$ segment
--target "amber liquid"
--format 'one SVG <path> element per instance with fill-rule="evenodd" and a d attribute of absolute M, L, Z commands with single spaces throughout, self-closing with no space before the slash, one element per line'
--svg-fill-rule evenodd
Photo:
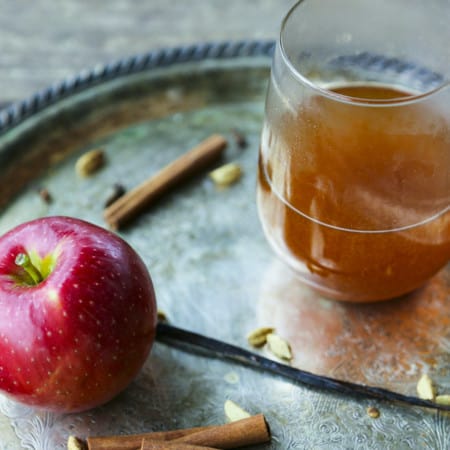
<path fill-rule="evenodd" d="M 295 269 L 302 279 L 327 297 L 350 301 L 369 301 L 389 299 L 409 292 L 420 286 L 447 263 L 450 257 L 450 124 L 448 118 L 425 102 L 400 102 L 410 94 L 388 87 L 366 85 L 342 87 L 334 91 L 343 96 L 340 101 L 330 97 L 315 95 L 306 100 L 295 110 L 271 117 L 269 110 L 263 133 L 259 162 L 258 207 L 264 230 L 274 249 Z M 399 99 L 395 104 L 370 102 L 372 101 Z M 354 99 L 367 99 L 367 104 L 355 103 Z"/>

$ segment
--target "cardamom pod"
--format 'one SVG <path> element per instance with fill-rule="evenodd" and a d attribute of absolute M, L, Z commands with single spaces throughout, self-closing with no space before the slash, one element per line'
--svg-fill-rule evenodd
<path fill-rule="evenodd" d="M 224 407 L 225 414 L 227 418 L 230 422 L 232 422 L 251 417 L 251 414 L 246 411 L 240 406 L 234 402 L 230 400 L 226 400 Z"/>
<path fill-rule="evenodd" d="M 210 178 L 213 180 L 216 185 L 223 187 L 229 186 L 235 182 L 239 179 L 242 173 L 241 167 L 236 163 L 228 163 L 216 169 L 209 173 Z"/>
<path fill-rule="evenodd" d="M 369 417 L 374 418 L 379 418 L 380 414 L 380 412 L 377 408 L 373 407 L 368 407 L 366 411 L 369 416 Z"/>
<path fill-rule="evenodd" d="M 445 394 L 441 395 L 437 395 L 435 399 L 435 401 L 437 404 L 450 406 L 450 395 L 448 394 Z"/>
<path fill-rule="evenodd" d="M 293 357 L 290 345 L 287 341 L 283 339 L 275 333 L 269 333 L 266 337 L 269 350 L 277 357 L 283 360 L 291 361 Z"/>
<path fill-rule="evenodd" d="M 435 387 L 433 382 L 429 376 L 428 374 L 423 374 L 419 380 L 417 384 L 417 391 L 419 398 L 426 400 L 434 400 L 436 393 Z"/>
<path fill-rule="evenodd" d="M 69 436 L 67 443 L 67 449 L 70 450 L 83 450 L 85 449 L 85 445 L 77 438 L 73 436 Z"/>
<path fill-rule="evenodd" d="M 248 342 L 251 346 L 256 347 L 261 347 L 266 344 L 267 340 L 267 335 L 272 333 L 275 331 L 274 328 L 270 327 L 260 327 L 249 333 L 247 337 Z"/>
<path fill-rule="evenodd" d="M 75 169 L 77 174 L 81 177 L 87 177 L 92 175 L 105 165 L 105 155 L 103 149 L 94 149 L 83 154 L 77 161 L 75 165 Z"/>

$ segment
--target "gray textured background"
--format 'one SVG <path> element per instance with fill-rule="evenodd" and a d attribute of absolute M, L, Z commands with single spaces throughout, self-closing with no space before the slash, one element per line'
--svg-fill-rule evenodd
<path fill-rule="evenodd" d="M 0 101 L 15 100 L 27 97 L 35 91 L 86 68 L 125 56 L 157 48 L 203 41 L 254 38 L 276 38 L 282 17 L 295 1 L 290 0 L 76 0 L 0 0 Z"/>

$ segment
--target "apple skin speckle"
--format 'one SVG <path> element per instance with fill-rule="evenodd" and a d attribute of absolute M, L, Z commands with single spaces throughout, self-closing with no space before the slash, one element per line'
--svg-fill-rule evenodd
<path fill-rule="evenodd" d="M 141 369 L 150 352 L 156 332 L 156 303 L 152 281 L 144 263 L 134 250 L 120 237 L 102 228 L 74 218 L 55 216 L 35 220 L 19 226 L 0 237 L 0 361 L 1 368 L 0 390 L 15 400 L 37 408 L 61 412 L 74 412 L 89 409 L 109 401 L 126 387 Z M 37 285 L 28 285 L 18 281 L 23 274 L 15 262 L 15 257 L 21 252 L 37 254 L 41 259 L 53 254 L 55 262 L 48 276 Z"/>

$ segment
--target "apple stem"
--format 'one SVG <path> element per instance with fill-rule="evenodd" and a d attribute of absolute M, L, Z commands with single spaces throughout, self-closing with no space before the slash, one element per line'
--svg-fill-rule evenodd
<path fill-rule="evenodd" d="M 43 281 L 43 277 L 39 270 L 35 267 L 31 261 L 29 256 L 25 253 L 19 253 L 15 259 L 15 264 L 23 268 L 31 278 L 36 285 Z"/>

